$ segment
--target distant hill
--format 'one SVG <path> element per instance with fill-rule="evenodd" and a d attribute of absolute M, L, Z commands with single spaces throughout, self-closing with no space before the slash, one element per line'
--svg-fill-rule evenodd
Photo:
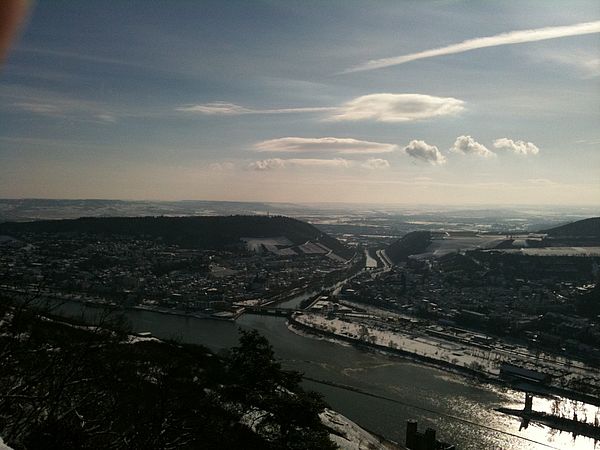
<path fill-rule="evenodd" d="M 541 233 L 545 233 L 552 237 L 569 237 L 573 238 L 577 237 L 586 238 L 600 238 L 600 217 L 595 217 L 574 222 L 547 230 L 541 231 Z"/>
<path fill-rule="evenodd" d="M 400 239 L 394 242 L 387 247 L 385 251 L 388 256 L 394 263 L 398 263 L 407 259 L 411 255 L 421 253 L 425 251 L 431 242 L 431 232 L 427 231 L 416 231 L 407 234 Z"/>
<path fill-rule="evenodd" d="M 12 235 L 26 233 L 80 233 L 104 235 L 117 235 L 156 238 L 161 238 L 170 243 L 192 248 L 221 249 L 238 245 L 241 237 L 253 237 L 260 238 L 284 236 L 295 244 L 302 244 L 308 241 L 319 242 L 331 249 L 337 254 L 345 258 L 351 258 L 354 252 L 332 237 L 322 232 L 306 222 L 282 216 L 241 216 L 148 217 L 111 217 L 56 220 L 47 220 L 28 222 L 7 222 L 0 224 L 0 234 Z"/>

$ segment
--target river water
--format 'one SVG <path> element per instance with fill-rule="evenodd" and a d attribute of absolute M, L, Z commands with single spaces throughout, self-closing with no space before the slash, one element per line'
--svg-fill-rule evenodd
<path fill-rule="evenodd" d="M 569 433 L 554 431 L 546 427 L 530 424 L 526 430 L 519 431 L 520 420 L 494 411 L 497 407 L 523 408 L 524 394 L 494 385 L 482 384 L 459 375 L 403 360 L 398 357 L 360 350 L 348 345 L 298 334 L 289 330 L 285 318 L 244 314 L 236 323 L 223 321 L 189 318 L 146 311 L 130 310 L 125 313 L 134 331 L 150 331 L 154 336 L 165 339 L 175 338 L 185 342 L 205 345 L 217 353 L 237 344 L 238 328 L 255 329 L 268 338 L 284 368 L 301 371 L 311 378 L 350 386 L 379 397 L 305 380 L 305 387 L 322 393 L 331 407 L 370 430 L 398 442 L 404 443 L 406 420 L 417 419 L 421 431 L 426 427 L 436 428 L 439 439 L 456 444 L 460 450 L 515 450 L 570 449 L 585 450 L 600 449 L 593 440 L 580 436 L 575 438 Z M 571 415 L 573 408 L 577 408 L 579 417 L 587 414 L 588 420 L 598 413 L 598 408 L 562 399 L 557 401 L 535 398 L 534 409 L 550 412 L 553 406 Z M 85 314 L 88 320 L 95 309 L 74 303 L 62 305 L 62 313 L 77 316 Z"/>

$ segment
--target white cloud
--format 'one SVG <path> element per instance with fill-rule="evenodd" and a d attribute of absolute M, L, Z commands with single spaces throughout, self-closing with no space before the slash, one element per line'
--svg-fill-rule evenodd
<path fill-rule="evenodd" d="M 213 102 L 209 103 L 192 105 L 188 105 L 176 108 L 177 111 L 199 113 L 209 115 L 236 115 L 252 113 L 255 111 L 232 103 L 222 102 Z"/>
<path fill-rule="evenodd" d="M 33 88 L 28 86 L 7 84 L 0 86 L 0 109 L 7 110 L 11 112 L 17 110 L 32 114 L 50 117 L 63 120 L 110 123 L 116 122 L 118 117 L 125 115 L 117 111 L 113 111 L 113 107 L 99 102 L 71 96 L 45 89 Z"/>
<path fill-rule="evenodd" d="M 520 140 L 514 141 L 511 139 L 505 138 L 495 139 L 494 144 L 494 148 L 511 151 L 516 154 L 525 156 L 532 155 L 537 155 L 540 150 L 536 145 L 531 142 L 527 142 Z"/>
<path fill-rule="evenodd" d="M 271 114 L 294 113 L 300 113 L 326 111 L 336 109 L 329 107 L 309 107 L 287 108 L 265 109 L 256 109 L 244 107 L 233 103 L 223 102 L 210 102 L 210 103 L 186 105 L 176 108 L 176 111 L 194 113 L 198 113 L 206 115 L 212 115 L 231 116 L 247 114 Z"/>
<path fill-rule="evenodd" d="M 248 168 L 253 170 L 262 171 L 280 169 L 285 167 L 285 161 L 281 159 L 277 158 L 270 158 L 272 159 L 267 159 L 255 161 L 249 164 Z"/>
<path fill-rule="evenodd" d="M 222 163 L 215 162 L 217 163 L 212 163 L 207 167 L 212 171 L 225 171 L 234 169 L 234 164 L 230 162 L 220 162 Z"/>
<path fill-rule="evenodd" d="M 322 167 L 341 168 L 345 168 L 351 165 L 350 161 L 344 159 L 338 158 L 333 159 L 290 159 L 286 160 L 286 164 L 295 166 L 312 167 Z"/>
<path fill-rule="evenodd" d="M 439 56 L 460 53 L 482 48 L 525 43 L 565 37 L 596 33 L 600 33 L 600 21 L 595 21 L 564 26 L 547 27 L 534 29 L 520 30 L 507 32 L 492 36 L 470 39 L 451 45 L 404 55 L 373 60 L 350 69 L 345 72 L 352 72 L 369 70 L 387 67 L 406 63 L 412 61 Z"/>
<path fill-rule="evenodd" d="M 288 159 L 273 158 L 269 159 L 260 160 L 250 163 L 248 167 L 253 170 L 263 171 L 270 170 L 297 167 L 311 167 L 316 168 L 320 167 L 331 168 L 345 168 L 350 166 L 351 162 L 344 159 L 337 158 L 335 159 L 312 159 L 308 158 L 304 159 Z"/>
<path fill-rule="evenodd" d="M 424 141 L 420 140 L 412 140 L 403 150 L 409 157 L 428 162 L 433 165 L 440 165 L 446 163 L 446 158 L 441 153 L 437 147 L 428 144 Z"/>
<path fill-rule="evenodd" d="M 454 115 L 464 110 L 464 101 L 450 97 L 438 97 L 420 94 L 402 94 L 378 93 L 358 97 L 340 106 L 328 120 L 340 121 L 376 120 L 382 122 L 403 122 L 426 119 L 439 116 Z"/>
<path fill-rule="evenodd" d="M 548 179 L 542 178 L 538 178 L 536 179 L 527 179 L 527 183 L 539 186 L 546 186 L 558 184 L 553 181 Z"/>
<path fill-rule="evenodd" d="M 14 103 L 14 107 L 15 106 L 21 110 L 37 114 L 49 115 L 62 114 L 64 113 L 64 109 L 56 105 L 52 104 L 43 103 L 27 102 L 20 102 L 18 103 Z"/>
<path fill-rule="evenodd" d="M 458 137 L 450 150 L 452 152 L 467 155 L 476 155 L 482 157 L 488 158 L 497 156 L 496 154 L 488 149 L 483 145 L 474 140 L 471 136 L 464 135 Z"/>
<path fill-rule="evenodd" d="M 34 114 L 38 114 L 44 116 L 74 120 L 93 121 L 97 121 L 107 123 L 113 123 L 117 122 L 117 117 L 109 113 L 95 113 L 94 108 L 90 107 L 84 103 L 78 104 L 74 102 L 70 103 L 64 102 L 56 104 L 31 102 L 17 102 L 12 105 L 23 111 Z"/>
<path fill-rule="evenodd" d="M 328 152 L 342 154 L 373 154 L 388 153 L 398 149 L 397 145 L 393 144 L 365 141 L 349 138 L 326 137 L 318 138 L 284 137 L 259 142 L 254 145 L 255 149 L 260 152 L 298 153 L 307 152 Z"/>
<path fill-rule="evenodd" d="M 96 116 L 99 119 L 103 121 L 111 123 L 115 123 L 117 119 L 116 118 L 114 115 L 110 114 L 100 114 Z"/>
<path fill-rule="evenodd" d="M 361 165 L 364 169 L 365 168 L 373 170 L 386 169 L 390 167 L 390 165 L 388 161 L 384 159 L 376 158 L 370 158 L 365 162 Z"/>
<path fill-rule="evenodd" d="M 422 94 L 405 94 L 377 93 L 357 97 L 337 107 L 309 107 L 266 109 L 257 109 L 226 102 L 215 102 L 180 106 L 174 109 L 180 112 L 219 116 L 234 116 L 250 114 L 275 114 L 321 112 L 331 112 L 326 120 L 339 121 L 373 120 L 383 122 L 403 122 L 427 119 L 440 116 L 455 115 L 464 110 L 464 101 L 450 97 L 439 97 Z"/>

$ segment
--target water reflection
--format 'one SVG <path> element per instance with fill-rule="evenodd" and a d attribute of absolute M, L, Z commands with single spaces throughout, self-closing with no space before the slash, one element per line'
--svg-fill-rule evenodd
<path fill-rule="evenodd" d="M 399 442 L 404 442 L 405 424 L 407 419 L 416 419 L 421 427 L 436 427 L 439 437 L 463 450 L 499 449 L 508 450 L 539 450 L 551 448 L 560 449 L 592 450 L 599 448 L 593 440 L 579 435 L 575 440 L 571 434 L 534 424 L 520 431 L 521 419 L 506 415 L 496 411 L 499 407 L 523 408 L 524 394 L 504 387 L 480 383 L 454 374 L 379 353 L 367 352 L 325 340 L 298 335 L 289 331 L 284 318 L 261 316 L 243 316 L 237 324 L 210 320 L 200 320 L 141 311 L 128 311 L 127 316 L 135 331 L 151 331 L 156 337 L 167 338 L 177 337 L 186 342 L 204 344 L 216 352 L 236 344 L 238 326 L 256 329 L 266 336 L 273 345 L 277 356 L 286 368 L 301 371 L 311 378 L 351 386 L 370 395 L 312 381 L 305 381 L 306 387 L 322 393 L 331 406 L 367 428 Z M 556 411 L 569 415 L 576 411 L 579 417 L 592 418 L 598 416 L 598 408 L 564 399 L 535 398 L 535 409 L 550 413 Z M 82 312 L 80 305 L 67 305 L 63 312 L 78 315 Z"/>

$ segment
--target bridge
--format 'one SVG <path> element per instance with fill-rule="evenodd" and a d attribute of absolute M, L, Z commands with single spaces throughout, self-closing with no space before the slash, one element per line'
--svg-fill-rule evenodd
<path fill-rule="evenodd" d="M 263 315 L 283 317 L 287 317 L 292 316 L 290 315 L 296 311 L 294 309 L 290 309 L 271 307 L 262 307 L 256 306 L 258 307 L 249 307 L 245 309 L 244 313 L 247 314 Z"/>

